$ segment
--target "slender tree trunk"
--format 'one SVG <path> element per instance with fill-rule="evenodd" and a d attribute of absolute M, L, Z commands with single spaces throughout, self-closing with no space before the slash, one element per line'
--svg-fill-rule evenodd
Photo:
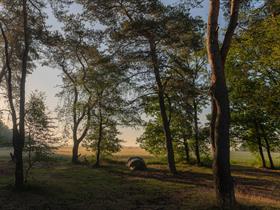
<path fill-rule="evenodd" d="M 263 151 L 262 144 L 261 136 L 260 135 L 258 123 L 255 121 L 255 128 L 257 140 L 259 153 L 261 158 L 262 163 L 262 167 L 265 168 L 266 168 L 266 163 Z"/>
<path fill-rule="evenodd" d="M 266 146 L 266 148 L 269 160 L 270 164 L 270 169 L 274 169 L 275 168 L 274 165 L 271 153 L 270 148 L 270 146 L 267 138 L 264 138 Z"/>
<path fill-rule="evenodd" d="M 20 136 L 18 132 L 17 131 L 13 131 L 13 144 L 14 150 L 15 166 L 16 164 L 15 171 L 15 185 L 16 189 L 22 189 L 22 188 L 24 184 L 24 176 L 23 163 L 23 159 L 22 155 L 23 147 L 22 140 L 20 140 Z"/>
<path fill-rule="evenodd" d="M 186 158 L 186 162 L 189 163 L 190 162 L 189 147 L 188 142 L 186 138 L 184 138 L 184 147 Z"/>
<path fill-rule="evenodd" d="M 99 112 L 99 119 L 100 117 L 99 121 L 100 119 L 99 124 L 99 129 L 98 140 L 97 147 L 96 156 L 96 160 L 95 167 L 100 167 L 100 158 L 101 148 L 101 144 L 103 136 L 103 122 L 101 110 Z"/>
<path fill-rule="evenodd" d="M 97 146 L 96 157 L 96 161 L 94 166 L 96 167 L 100 167 L 100 159 L 101 147 L 100 149 L 101 141 L 102 141 L 100 137 L 99 137 Z"/>
<path fill-rule="evenodd" d="M 94 166 L 95 167 L 100 167 L 100 157 L 101 147 L 100 149 L 101 141 L 102 141 L 100 137 L 99 137 L 97 145 L 96 154 L 96 160 Z"/>
<path fill-rule="evenodd" d="M 16 109 L 14 105 L 13 96 L 12 73 L 12 70 L 10 64 L 9 45 L 8 40 L 3 29 L 1 24 L 1 30 L 5 45 L 5 54 L 7 70 L 6 81 L 7 87 L 7 91 L 8 99 L 11 111 L 12 120 L 13 128 L 12 138 L 14 151 L 13 158 L 15 162 L 16 166 L 15 173 L 15 185 L 16 189 L 21 189 L 23 186 L 24 182 L 23 165 L 22 152 L 24 144 L 24 140 L 20 139 L 20 136 L 19 131 L 17 125 L 17 116 Z"/>
<path fill-rule="evenodd" d="M 29 173 L 31 169 L 33 164 L 32 163 L 32 155 L 31 157 L 32 150 L 31 135 L 29 131 L 28 138 L 28 165 L 25 171 L 25 173 L 24 182 L 27 183 L 28 181 L 28 179 Z"/>
<path fill-rule="evenodd" d="M 89 106 L 83 111 L 80 117 L 78 117 L 78 112 L 77 107 L 79 99 L 79 92 L 77 86 L 77 81 L 71 75 L 67 70 L 64 65 L 61 65 L 62 70 L 68 78 L 72 83 L 73 87 L 74 99 L 72 105 L 72 112 L 73 126 L 72 135 L 73 139 L 72 158 L 72 163 L 76 164 L 79 163 L 79 156 L 78 152 L 79 148 L 79 144 L 83 141 L 86 136 L 88 132 L 91 118 L 91 107 Z M 86 116 L 87 118 L 87 122 L 84 129 L 81 133 L 79 137 L 78 138 L 78 133 L 79 127 L 81 123 Z M 88 104 L 91 100 L 91 97 L 88 98 Z"/>
<path fill-rule="evenodd" d="M 166 143 L 167 153 L 168 163 L 169 169 L 171 173 L 176 174 L 177 172 L 175 162 L 173 146 L 172 141 L 172 137 L 170 129 L 169 121 L 166 110 L 164 95 L 164 88 L 161 80 L 160 73 L 159 64 L 157 55 L 156 46 L 155 42 L 152 37 L 149 37 L 150 48 L 151 58 L 152 60 L 154 73 L 156 80 L 158 90 L 158 99 L 160 107 L 160 111 L 162 120 Z"/>
<path fill-rule="evenodd" d="M 10 70 L 9 67 L 10 69 L 9 52 L 9 43 L 7 38 L 3 27 L 1 21 L 0 24 L 0 28 L 2 36 L 3 37 L 5 50 L 4 51 L 5 55 L 5 59 L 6 63 L 3 63 L 3 65 L 2 69 L 0 73 L 0 85 L 2 81 L 5 78 L 6 74 L 6 72 Z"/>
<path fill-rule="evenodd" d="M 74 142 L 72 150 L 72 163 L 74 164 L 78 164 L 79 162 L 79 145 L 80 143 L 76 140 L 74 140 Z"/>
<path fill-rule="evenodd" d="M 16 110 L 13 99 L 14 95 L 13 96 L 12 74 L 12 70 L 10 65 L 9 44 L 2 25 L 1 26 L 1 32 L 4 40 L 5 48 L 5 59 L 6 63 L 5 64 L 7 69 L 8 75 L 6 75 L 7 83 L 7 88 L 9 104 L 11 109 L 12 120 L 13 124 L 13 138 L 14 158 L 16 166 L 15 171 L 15 185 L 16 189 L 21 189 L 24 184 L 24 179 L 23 160 L 22 156 L 25 140 L 25 95 L 28 57 L 30 45 L 29 33 L 28 24 L 28 15 L 27 0 L 22 0 L 22 9 L 23 31 L 24 35 L 23 40 L 23 51 L 21 61 L 21 74 L 19 86 L 20 86 L 19 91 L 19 121 L 17 124 L 17 117 Z"/>
<path fill-rule="evenodd" d="M 199 138 L 198 121 L 198 115 L 197 104 L 195 99 L 193 99 L 194 116 L 194 126 L 195 142 L 195 152 L 197 165 L 200 165 L 201 162 L 200 157 L 199 142 Z"/>
<path fill-rule="evenodd" d="M 260 157 L 261 157 L 262 165 L 263 168 L 266 168 L 266 163 L 265 158 L 263 152 L 261 141 L 260 137 L 258 137 L 258 146 Z"/>
<path fill-rule="evenodd" d="M 270 168 L 272 169 L 276 168 L 274 166 L 273 159 L 271 153 L 270 145 L 268 139 L 264 128 L 262 124 L 260 124 L 260 127 L 262 131 L 263 136 L 265 141 L 266 147 L 267 152 L 270 164 Z"/>
<path fill-rule="evenodd" d="M 28 21 L 27 0 L 22 0 L 22 12 L 23 18 L 24 40 L 24 48 L 22 56 L 22 65 L 20 83 L 20 87 L 19 114 L 19 132 L 12 138 L 16 138 L 14 140 L 14 153 L 16 160 L 15 181 L 15 185 L 17 189 L 21 189 L 23 187 L 24 181 L 23 159 L 22 156 L 24 146 L 25 138 L 25 94 L 26 84 L 27 68 L 29 49 L 29 36 Z"/>

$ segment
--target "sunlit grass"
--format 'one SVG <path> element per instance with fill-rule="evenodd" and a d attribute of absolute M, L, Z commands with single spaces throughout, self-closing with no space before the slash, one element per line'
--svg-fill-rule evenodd
<path fill-rule="evenodd" d="M 250 166 L 256 166 L 256 167 L 260 166 L 260 161 L 257 155 L 250 152 L 244 151 L 232 151 L 231 154 L 231 163 L 234 164 L 238 164 Z M 280 153 L 272 153 L 272 155 L 275 166 L 280 166 Z M 264 152 L 264 155 L 266 159 L 267 165 L 269 165 L 267 154 L 268 153 Z"/>
<path fill-rule="evenodd" d="M 129 157 L 134 156 L 138 156 L 142 157 L 146 159 L 146 161 L 153 163 L 160 163 L 165 162 L 164 158 L 156 157 L 151 154 L 148 152 L 138 147 L 124 147 L 120 152 L 113 154 L 113 159 L 119 161 L 126 161 Z M 257 155 L 247 151 L 232 151 L 231 154 L 231 163 L 234 165 L 240 165 L 249 166 L 260 167 L 260 162 Z M 71 156 L 72 149 L 69 145 L 69 147 L 63 147 L 55 152 L 59 155 L 67 156 Z M 93 156 L 95 152 L 89 151 L 84 147 L 80 147 L 79 152 L 82 156 Z M 273 158 L 275 166 L 280 166 L 280 153 L 272 153 Z M 269 165 L 268 160 L 267 158 L 267 165 Z M 263 154 L 267 157 L 266 153 Z M 1 148 L 0 150 L 0 156 L 1 154 Z"/>

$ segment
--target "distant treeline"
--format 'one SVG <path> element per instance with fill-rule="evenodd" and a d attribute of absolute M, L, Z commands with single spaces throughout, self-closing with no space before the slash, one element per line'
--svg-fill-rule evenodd
<path fill-rule="evenodd" d="M 3 147 L 12 146 L 12 130 L 7 127 L 9 126 L 6 126 L 1 120 L 0 123 L 0 147 Z"/>

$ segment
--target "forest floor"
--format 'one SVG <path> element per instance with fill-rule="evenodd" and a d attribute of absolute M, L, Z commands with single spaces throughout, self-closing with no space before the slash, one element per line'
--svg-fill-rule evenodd
<path fill-rule="evenodd" d="M 25 190 L 18 192 L 13 189 L 13 164 L 10 162 L 6 152 L 0 151 L 0 209 L 7 210 L 125 210 L 178 210 L 215 209 L 214 198 L 213 180 L 211 168 L 207 167 L 200 167 L 183 164 L 178 164 L 179 175 L 173 176 L 167 172 L 166 166 L 155 160 L 148 154 L 139 150 L 138 153 L 132 149 L 118 154 L 111 159 L 103 162 L 103 167 L 97 169 L 86 165 L 74 165 L 70 164 L 66 154 L 59 154 L 64 156 L 48 164 L 39 164 L 33 169 Z M 232 171 L 236 188 L 236 197 L 242 209 L 280 209 L 280 171 L 255 168 L 250 166 L 232 165 Z M 126 158 L 132 155 L 136 155 L 144 157 L 148 163 L 148 170 L 143 172 L 130 172 L 125 165 Z"/>

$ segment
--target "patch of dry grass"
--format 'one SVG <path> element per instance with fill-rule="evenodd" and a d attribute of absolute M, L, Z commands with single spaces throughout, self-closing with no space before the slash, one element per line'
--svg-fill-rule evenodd
<path fill-rule="evenodd" d="M 237 189 L 236 196 L 236 197 L 239 203 L 244 205 L 248 205 L 249 204 L 255 206 L 262 206 L 263 208 L 268 207 L 279 209 L 280 209 L 280 200 L 273 199 L 261 196 L 252 195 L 248 194 L 240 193 Z"/>
<path fill-rule="evenodd" d="M 146 151 L 138 147 L 123 147 L 121 151 L 117 153 L 114 154 L 114 156 L 140 156 L 151 157 L 152 155 Z M 63 147 L 59 148 L 56 152 L 56 154 L 61 155 L 70 156 L 72 152 L 72 147 L 68 146 L 69 147 Z M 95 154 L 91 151 L 88 151 L 85 147 L 81 147 L 79 148 L 79 152 L 82 156 L 86 155 L 86 156 Z"/>
<path fill-rule="evenodd" d="M 121 151 L 115 154 L 117 156 L 139 156 L 152 157 L 152 155 L 148 152 L 143 149 L 142 149 L 138 147 L 124 147 Z"/>

